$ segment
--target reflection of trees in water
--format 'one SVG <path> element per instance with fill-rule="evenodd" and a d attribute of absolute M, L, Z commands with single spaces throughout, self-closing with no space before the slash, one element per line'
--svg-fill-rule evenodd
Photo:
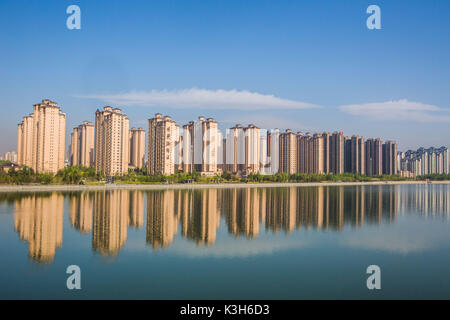
<path fill-rule="evenodd" d="M 29 243 L 29 254 L 32 259 L 42 262 L 52 261 L 57 248 L 62 242 L 62 221 L 64 206 L 64 195 L 68 200 L 69 217 L 72 227 L 84 234 L 92 233 L 92 249 L 106 256 L 118 254 L 127 239 L 127 227 L 141 228 L 144 223 L 144 210 L 147 209 L 146 232 L 146 242 L 155 249 L 168 247 L 174 241 L 180 223 L 182 236 L 200 245 L 212 245 L 216 240 L 216 236 L 222 216 L 226 224 L 227 231 L 236 237 L 256 238 L 262 228 L 273 233 L 283 232 L 288 233 L 301 228 L 322 230 L 341 231 L 346 225 L 356 228 L 366 224 L 376 224 L 394 222 L 398 212 L 417 212 L 425 216 L 450 217 L 450 189 L 448 185 L 371 185 L 366 186 L 347 186 L 256 188 L 243 188 L 141 191 L 117 190 L 89 192 L 43 193 L 18 194 L 7 198 L 15 203 L 15 229 L 21 238 Z"/>

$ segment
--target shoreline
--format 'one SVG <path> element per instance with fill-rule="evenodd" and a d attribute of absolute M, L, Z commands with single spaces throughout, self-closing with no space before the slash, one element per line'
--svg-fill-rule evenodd
<path fill-rule="evenodd" d="M 250 188 L 273 187 L 306 187 L 329 186 L 347 186 L 370 185 L 399 185 L 406 184 L 410 185 L 414 184 L 418 185 L 435 184 L 450 184 L 450 181 L 444 181 L 381 181 L 359 182 L 304 182 L 282 183 L 234 183 L 212 184 L 124 184 L 87 185 L 16 185 L 0 186 L 0 193 L 40 192 L 76 191 L 91 191 L 114 190 L 158 190 L 181 189 L 195 189 L 214 188 L 218 189 L 231 188 Z"/>

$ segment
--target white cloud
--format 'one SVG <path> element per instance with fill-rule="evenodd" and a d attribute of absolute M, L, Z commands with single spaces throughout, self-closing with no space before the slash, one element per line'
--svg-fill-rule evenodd
<path fill-rule="evenodd" d="M 265 239 L 249 239 L 251 240 L 235 238 L 236 239 L 223 239 L 210 246 L 195 246 L 178 243 L 171 248 L 174 253 L 192 258 L 201 257 L 232 258 L 246 257 L 266 254 L 270 254 L 284 250 L 303 248 L 308 246 L 308 243 L 299 241 L 294 238 L 279 238 L 275 239 L 271 238 Z"/>
<path fill-rule="evenodd" d="M 262 94 L 245 90 L 241 91 L 235 90 L 209 90 L 205 89 L 191 88 L 192 89 L 170 90 L 134 91 L 118 94 L 103 94 L 83 95 L 78 97 L 97 99 L 116 106 L 155 106 L 176 108 L 220 109 L 251 110 L 274 109 L 297 109 L 316 108 L 320 106 L 308 103 L 280 98 L 273 95 Z"/>
<path fill-rule="evenodd" d="M 448 247 L 449 240 L 448 231 L 448 225 L 430 220 L 426 221 L 418 219 L 409 221 L 396 221 L 396 223 L 391 225 L 384 225 L 382 229 L 377 227 L 361 229 L 351 233 L 342 235 L 339 240 L 340 244 L 348 247 L 369 250 L 381 251 L 405 255 L 408 254 L 422 252 L 430 250 L 434 250 L 441 247 Z"/>
<path fill-rule="evenodd" d="M 400 100 L 377 103 L 357 104 L 340 106 L 339 109 L 344 112 L 352 115 L 368 117 L 377 120 L 405 120 L 421 122 L 450 122 L 450 109 L 442 108 L 437 106 L 424 104 L 419 102 L 414 102 L 404 99 Z"/>

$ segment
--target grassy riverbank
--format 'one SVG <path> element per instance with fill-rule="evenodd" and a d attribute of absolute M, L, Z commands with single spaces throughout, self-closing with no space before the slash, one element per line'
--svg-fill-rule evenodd
<path fill-rule="evenodd" d="M 433 175 L 423 176 L 415 178 L 406 178 L 395 175 L 368 176 L 350 173 L 346 173 L 337 175 L 331 174 L 305 174 L 301 173 L 291 174 L 281 173 L 273 175 L 252 174 L 248 176 L 244 177 L 225 172 L 220 175 L 210 176 L 203 176 L 197 172 L 188 173 L 178 172 L 176 174 L 168 176 L 160 175 L 147 175 L 145 170 L 137 170 L 121 176 L 117 176 L 107 180 L 115 185 L 125 186 L 150 185 L 160 186 L 175 185 L 222 185 L 279 184 L 318 183 L 322 185 L 325 183 L 358 183 L 415 182 L 422 182 L 427 180 L 434 181 L 446 181 L 450 180 L 450 175 Z M 47 173 L 41 174 L 34 173 L 32 169 L 26 167 L 16 171 L 12 170 L 8 172 L 0 172 L 0 186 L 6 186 L 10 187 L 17 186 L 65 186 L 69 185 L 76 186 L 97 186 L 102 187 L 110 185 L 102 172 L 95 172 L 94 168 L 76 167 L 69 167 L 62 170 L 55 175 Z"/>

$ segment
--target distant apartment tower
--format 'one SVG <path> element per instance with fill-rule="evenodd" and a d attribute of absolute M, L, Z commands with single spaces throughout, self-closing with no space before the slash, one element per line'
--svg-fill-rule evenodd
<path fill-rule="evenodd" d="M 261 134 L 260 137 L 260 165 L 259 172 L 262 174 L 269 174 L 270 166 L 270 162 L 268 154 L 269 143 L 268 142 L 268 135 L 266 131 L 265 133 Z"/>
<path fill-rule="evenodd" d="M 129 152 L 129 119 L 120 109 L 107 106 L 102 111 L 98 110 L 96 112 L 95 129 L 95 168 L 97 172 L 102 171 L 108 176 L 120 175 L 128 172 Z"/>
<path fill-rule="evenodd" d="M 330 172 L 336 174 L 342 174 L 344 171 L 344 137 L 342 132 L 334 132 L 329 138 L 329 160 Z"/>
<path fill-rule="evenodd" d="M 175 173 L 177 158 L 177 153 L 178 145 L 180 142 L 179 126 L 168 116 L 163 117 L 161 113 L 157 113 L 154 118 L 148 120 L 149 125 L 148 138 L 148 160 L 147 165 L 149 174 L 157 174 L 170 175 Z"/>
<path fill-rule="evenodd" d="M 238 124 L 233 127 L 227 130 L 226 141 L 226 170 L 233 173 L 240 173 L 244 172 L 245 168 L 245 137 L 244 126 Z"/>
<path fill-rule="evenodd" d="M 18 159 L 18 155 L 16 151 L 8 151 L 10 152 L 6 152 L 4 156 L 4 160 L 9 161 L 13 163 L 17 163 Z M 0 158 L 1 160 L 1 156 Z"/>
<path fill-rule="evenodd" d="M 388 141 L 383 144 L 382 149 L 382 160 L 383 174 L 392 175 L 398 174 L 397 173 L 397 144 L 392 141 Z"/>
<path fill-rule="evenodd" d="M 297 143 L 296 134 L 292 130 L 288 129 L 280 135 L 279 151 L 280 157 L 280 172 L 284 173 L 293 174 L 297 172 Z"/>
<path fill-rule="evenodd" d="M 297 171 L 301 173 L 316 174 L 325 172 L 325 163 L 327 156 L 325 153 L 325 143 L 323 135 L 319 133 L 312 135 L 309 132 L 304 135 L 300 133 L 297 133 Z"/>
<path fill-rule="evenodd" d="M 279 151 L 280 143 L 280 130 L 276 128 L 277 129 L 271 129 L 267 134 L 267 148 L 268 166 L 269 168 L 268 173 L 271 174 L 276 174 L 279 172 L 280 168 L 280 149 Z"/>
<path fill-rule="evenodd" d="M 297 148 L 297 156 L 296 154 L 297 160 L 297 171 L 301 173 L 308 173 L 310 165 L 309 164 L 311 160 L 310 157 L 311 153 L 309 152 L 309 148 L 311 144 L 312 137 L 309 133 L 303 134 L 299 131 L 296 136 Z"/>
<path fill-rule="evenodd" d="M 137 128 L 132 128 L 129 132 L 129 140 L 130 138 L 129 145 L 130 152 L 129 159 L 129 166 L 140 169 L 144 167 L 145 158 L 145 130 L 141 128 L 135 129 Z"/>
<path fill-rule="evenodd" d="M 245 135 L 245 155 L 244 153 L 245 161 L 245 173 L 248 174 L 252 173 L 255 174 L 259 172 L 260 162 L 260 128 L 259 128 L 252 124 L 251 124 L 246 128 L 244 129 Z"/>
<path fill-rule="evenodd" d="M 71 166 L 75 166 L 80 165 L 86 167 L 94 167 L 94 146 L 95 128 L 93 122 L 84 121 L 81 125 L 73 129 L 71 136 L 70 155 L 69 161 Z"/>
<path fill-rule="evenodd" d="M 364 175 L 365 173 L 365 145 L 363 137 L 353 135 L 347 144 L 349 147 L 348 153 L 349 155 L 349 172 Z"/>
<path fill-rule="evenodd" d="M 58 106 L 56 102 L 45 99 L 40 104 L 33 105 L 33 112 L 28 116 L 24 117 L 23 121 L 18 126 L 18 163 L 31 168 L 36 172 L 40 173 L 42 172 L 55 173 L 64 168 L 65 142 L 65 136 L 66 116 Z"/>
<path fill-rule="evenodd" d="M 436 148 L 432 147 L 426 149 L 422 147 L 415 151 L 409 150 L 399 154 L 398 162 L 399 164 L 398 171 L 409 172 L 417 176 L 431 174 L 447 174 L 450 172 L 449 163 L 449 153 L 448 148 L 444 147 Z"/>
<path fill-rule="evenodd" d="M 378 138 L 376 139 L 368 139 L 365 143 L 365 159 L 366 175 L 372 176 L 373 175 L 382 175 L 382 141 Z"/>
<path fill-rule="evenodd" d="M 220 132 L 218 129 L 218 123 L 212 118 L 207 118 L 200 116 L 196 122 L 191 121 L 183 127 L 183 167 L 185 171 L 190 172 L 194 170 L 204 174 L 209 175 L 217 173 L 219 168 L 218 163 L 220 162 L 218 148 L 219 144 L 219 140 L 222 141 L 222 137 Z"/>

